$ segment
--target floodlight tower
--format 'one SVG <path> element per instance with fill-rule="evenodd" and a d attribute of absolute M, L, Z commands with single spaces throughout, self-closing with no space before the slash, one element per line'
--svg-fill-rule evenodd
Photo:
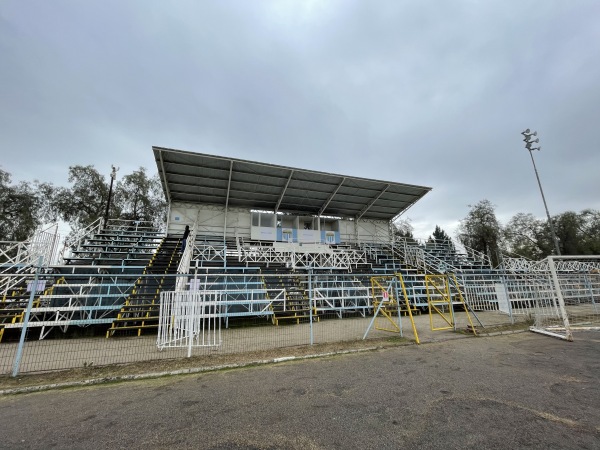
<path fill-rule="evenodd" d="M 529 152 L 531 157 L 535 173 L 540 190 L 546 213 L 551 233 L 552 238 L 554 243 L 556 254 L 560 256 L 561 254 L 557 238 L 555 232 L 554 227 L 547 205 L 540 180 L 539 175 L 537 170 L 532 152 L 535 150 L 541 151 L 541 146 L 536 147 L 532 147 L 532 145 L 539 142 L 539 138 L 532 139 L 538 135 L 536 131 L 531 132 L 530 129 L 526 129 L 526 130 L 520 133 L 524 136 L 525 147 Z"/>

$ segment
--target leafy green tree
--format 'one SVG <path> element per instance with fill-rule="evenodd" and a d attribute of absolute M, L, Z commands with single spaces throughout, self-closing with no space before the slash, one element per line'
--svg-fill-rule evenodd
<path fill-rule="evenodd" d="M 546 235 L 544 222 L 534 217 L 532 214 L 518 213 L 510 219 L 503 231 L 504 241 L 507 249 L 510 253 L 530 259 L 535 260 L 543 259 L 553 247 L 551 240 L 551 235 L 549 240 Z"/>
<path fill-rule="evenodd" d="M 466 218 L 461 221 L 458 228 L 458 237 L 461 243 L 468 247 L 483 253 L 489 256 L 493 265 L 497 267 L 500 257 L 500 250 L 502 235 L 502 228 L 495 215 L 495 208 L 489 200 L 484 199 L 474 205 L 469 205 L 470 210 Z"/>
<path fill-rule="evenodd" d="M 86 227 L 105 215 L 110 187 L 110 178 L 101 174 L 92 166 L 87 166 L 73 166 L 69 168 L 69 180 L 71 186 L 58 189 L 54 198 L 53 203 L 61 218 L 69 224 L 74 231 Z M 141 168 L 125 176 L 114 185 L 109 214 L 109 218 L 117 218 L 127 220 L 151 221 L 158 226 L 163 224 L 166 216 L 166 204 L 158 175 L 148 176 L 145 168 Z"/>
<path fill-rule="evenodd" d="M 552 218 L 560 250 L 563 255 L 577 255 L 600 254 L 600 212 L 588 209 L 578 213 L 571 211 L 567 211 Z M 510 220 L 504 230 L 505 242 L 509 251 L 531 259 L 542 259 L 554 253 L 555 249 L 549 225 L 547 221 L 537 219 L 531 214 L 518 213 Z"/>
<path fill-rule="evenodd" d="M 432 235 L 429 239 L 430 242 L 437 244 L 443 244 L 451 248 L 455 248 L 454 247 L 452 240 L 448 234 L 440 227 L 437 224 Z"/>
<path fill-rule="evenodd" d="M 109 186 L 105 177 L 98 172 L 91 164 L 87 166 L 73 166 L 69 167 L 69 176 L 68 181 L 73 185 L 70 187 L 64 187 L 58 188 L 53 202 L 62 219 L 68 223 L 74 231 L 89 225 L 99 218 L 103 216 L 108 198 Z"/>
<path fill-rule="evenodd" d="M 567 211 L 559 215 L 554 219 L 553 219 L 555 231 L 559 243 L 559 247 L 563 255 L 573 255 L 584 254 L 585 250 L 583 247 L 582 231 L 583 227 L 583 218 L 576 213 L 571 211 Z"/>
<path fill-rule="evenodd" d="M 597 254 L 600 249 L 600 212 L 587 209 L 578 214 L 572 211 L 568 211 L 558 215 L 553 220 L 556 234 L 559 242 L 559 246 L 563 255 L 582 255 Z"/>
<path fill-rule="evenodd" d="M 600 211 L 589 209 L 585 209 L 580 214 L 582 218 L 582 239 L 584 247 L 587 250 L 588 254 L 600 255 Z"/>
<path fill-rule="evenodd" d="M 45 222 L 54 219 L 50 202 L 54 194 L 54 190 L 52 184 L 36 182 L 30 183 L 23 181 L 15 185 L 11 185 L 11 174 L 0 168 L 0 241 L 24 241 L 31 237 L 37 228 Z"/>
<path fill-rule="evenodd" d="M 125 176 L 117 183 L 117 187 L 115 193 L 115 203 L 116 207 L 120 212 L 120 218 L 128 220 L 137 220 L 153 222 L 158 225 L 164 222 L 166 215 L 166 204 L 162 190 L 161 184 L 157 174 L 152 177 L 148 176 L 145 168 L 141 167 L 139 169 L 130 174 Z"/>
<path fill-rule="evenodd" d="M 393 228 L 393 232 L 396 237 L 414 239 L 413 233 L 414 229 L 411 223 L 410 224 L 410 219 L 406 219 L 398 220 L 392 224 Z"/>

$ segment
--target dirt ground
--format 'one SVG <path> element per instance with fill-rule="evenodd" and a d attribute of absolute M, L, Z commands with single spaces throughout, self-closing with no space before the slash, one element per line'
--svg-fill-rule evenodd
<path fill-rule="evenodd" d="M 393 334 L 380 332 L 378 337 L 366 339 L 352 339 L 336 342 L 328 342 L 311 345 L 298 345 L 241 352 L 211 353 L 188 358 L 182 357 L 97 366 L 81 366 L 69 369 L 21 374 L 16 377 L 5 375 L 0 377 L 0 394 L 18 392 L 29 389 L 40 389 L 54 388 L 84 382 L 92 384 L 133 379 L 158 377 L 172 374 L 189 373 L 218 370 L 225 368 L 270 363 L 279 359 L 315 357 L 333 354 L 361 352 L 415 344 L 414 336 L 408 331 L 403 338 Z M 432 332 L 421 327 L 420 338 L 422 343 L 435 342 L 455 339 L 474 338 L 472 334 L 463 329 L 459 331 Z M 507 324 L 497 324 L 479 330 L 480 336 L 504 334 L 522 331 L 528 329 L 528 323 L 520 322 L 513 325 Z M 152 339 L 149 345 L 154 345 Z"/>

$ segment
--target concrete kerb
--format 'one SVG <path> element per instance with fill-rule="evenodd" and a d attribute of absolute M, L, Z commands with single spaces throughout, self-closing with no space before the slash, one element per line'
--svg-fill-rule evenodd
<path fill-rule="evenodd" d="M 491 337 L 503 335 L 507 335 L 521 333 L 529 331 L 528 327 L 527 329 L 513 330 L 499 331 L 495 332 L 487 333 L 478 332 L 478 336 L 483 337 Z"/>
<path fill-rule="evenodd" d="M 11 388 L 0 390 L 0 396 L 40 392 L 49 390 L 91 386 L 108 383 L 153 379 L 171 376 L 184 375 L 210 372 L 271 364 L 276 364 L 284 362 L 320 358 L 339 355 L 359 353 L 363 352 L 380 350 L 393 347 L 389 345 L 381 345 L 356 349 L 341 350 L 297 356 L 286 356 L 269 359 L 257 360 L 240 363 L 223 364 L 212 366 L 179 369 L 170 371 L 152 372 L 137 374 L 113 376 L 109 376 L 78 381 L 72 381 L 60 383 L 54 383 L 16 388 Z M 528 329 L 510 330 L 487 333 L 478 332 L 477 337 L 490 337 L 520 333 L 528 331 Z M 451 340 L 449 339 L 422 342 L 421 345 L 431 344 Z M 403 343 L 397 346 L 417 345 L 414 341 Z"/>
<path fill-rule="evenodd" d="M 89 386 L 107 383 L 161 378 L 169 376 L 185 375 L 233 369 L 286 362 L 296 360 L 304 360 L 346 354 L 365 352 L 389 348 L 389 346 L 378 346 L 358 349 L 353 349 L 298 356 L 293 356 L 279 357 L 271 359 L 250 361 L 242 363 L 234 363 L 203 367 L 179 369 L 178 370 L 127 375 L 111 376 L 78 381 L 60 383 L 56 383 L 18 388 L 12 388 L 0 390 L 0 396 L 5 395 L 9 395 L 39 392 L 48 390 Z M 410 345 L 413 343 L 407 343 L 406 345 Z"/>

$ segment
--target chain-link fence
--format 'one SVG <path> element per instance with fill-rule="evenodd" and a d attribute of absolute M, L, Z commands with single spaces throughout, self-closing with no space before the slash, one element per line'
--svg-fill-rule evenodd
<path fill-rule="evenodd" d="M 386 275 L 372 273 L 330 272 L 230 268 L 227 273 L 214 269 L 184 277 L 186 290 L 157 293 L 135 301 L 127 274 L 102 281 L 106 290 L 75 291 L 71 282 L 71 291 L 61 297 L 28 292 L 29 317 L 22 301 L 18 314 L 3 323 L 0 347 L 0 373 L 22 373 L 180 358 L 188 356 L 234 354 L 290 348 L 320 344 L 382 339 L 401 336 L 418 342 L 446 337 L 454 331 L 478 332 L 529 320 L 550 286 L 525 275 L 503 274 L 443 275 L 435 282 L 417 273 Z M 40 290 L 41 273 L 37 283 L 30 283 L 31 289 Z"/>

